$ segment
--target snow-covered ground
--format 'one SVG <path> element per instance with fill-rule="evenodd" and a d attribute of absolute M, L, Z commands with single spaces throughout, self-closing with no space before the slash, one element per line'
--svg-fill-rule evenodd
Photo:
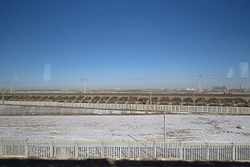
<path fill-rule="evenodd" d="M 0 116 L 0 138 L 15 139 L 23 139 L 28 138 L 31 140 L 68 140 L 91 141 L 133 141 L 133 139 L 147 141 L 162 141 L 164 133 L 163 122 L 163 115 L 149 115 L 145 116 L 141 115 L 121 116 L 105 116 L 100 116 Z M 214 115 L 174 115 L 166 115 L 166 139 L 171 141 L 194 142 L 204 143 L 205 142 L 227 143 L 231 142 L 238 143 L 250 143 L 250 116 L 236 116 Z"/>
<path fill-rule="evenodd" d="M 0 105 L 0 116 L 5 115 L 11 116 L 24 115 L 100 115 L 121 114 L 131 114 L 129 113 L 136 114 L 144 114 L 145 112 L 150 113 L 157 113 L 154 111 L 149 111 L 121 110 L 111 110 L 105 109 L 77 108 L 58 107 L 54 107 L 34 106 L 26 106 L 4 105 Z"/>

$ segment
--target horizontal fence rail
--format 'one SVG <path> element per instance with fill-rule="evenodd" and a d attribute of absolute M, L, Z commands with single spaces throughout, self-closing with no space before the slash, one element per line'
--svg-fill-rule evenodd
<path fill-rule="evenodd" d="M 61 142 L 39 141 L 17 140 L 1 140 L 0 145 L 0 158 L 13 158 L 17 157 L 22 158 L 30 158 L 53 159 L 102 159 L 104 158 L 118 160 L 124 159 L 131 160 L 170 160 L 199 161 L 243 161 L 250 162 L 250 144 L 202 144 L 173 143 L 167 142 Z"/>
<path fill-rule="evenodd" d="M 214 106 L 195 106 L 173 105 L 154 105 L 132 104 L 109 104 L 87 103 L 73 103 L 51 102 L 46 102 L 24 101 L 4 101 L 4 102 L 0 100 L 0 104 L 12 105 L 31 106 L 35 106 L 56 107 L 61 107 L 76 108 L 95 109 L 116 110 L 123 110 L 122 114 L 133 114 L 137 113 L 134 111 L 144 111 L 141 113 L 159 113 L 166 112 L 179 113 L 183 112 L 194 113 L 206 113 L 227 114 L 250 114 L 250 107 L 236 107 Z M 116 113 L 111 111 L 110 113 L 111 113 L 115 114 Z"/>

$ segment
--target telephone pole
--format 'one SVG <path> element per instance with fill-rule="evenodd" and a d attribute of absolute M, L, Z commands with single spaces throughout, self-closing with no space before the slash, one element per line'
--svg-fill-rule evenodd
<path fill-rule="evenodd" d="M 2 104 L 4 104 L 4 91 L 2 91 Z"/>
<path fill-rule="evenodd" d="M 152 104 L 152 91 L 150 89 L 150 100 L 149 98 L 150 102 L 150 107 Z"/>
<path fill-rule="evenodd" d="M 81 79 L 82 85 L 83 83 L 83 88 L 82 92 L 85 93 L 86 93 L 86 79 Z"/>
<path fill-rule="evenodd" d="M 199 79 L 199 86 L 198 84 L 199 88 L 198 86 L 199 92 L 200 93 L 202 93 L 202 75 L 198 75 Z"/>
<path fill-rule="evenodd" d="M 10 87 L 9 90 L 11 94 L 13 91 L 13 84 L 11 80 L 10 82 Z"/>

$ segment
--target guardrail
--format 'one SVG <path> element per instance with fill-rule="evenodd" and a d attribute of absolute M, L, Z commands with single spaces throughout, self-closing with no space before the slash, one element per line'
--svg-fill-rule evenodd
<path fill-rule="evenodd" d="M 61 142 L 39 141 L 17 140 L 0 140 L 0 158 L 17 158 L 15 157 L 24 158 L 59 159 L 104 159 L 102 158 L 117 160 L 123 159 L 134 160 L 165 160 L 204 161 L 250 161 L 250 144 L 193 144 L 181 143 L 159 142 Z"/>
<path fill-rule="evenodd" d="M 161 112 L 159 113 L 165 112 L 169 112 L 176 113 L 180 112 L 199 113 L 208 113 L 229 114 L 250 114 L 250 107 L 235 107 L 213 106 L 194 106 L 172 105 L 152 105 L 130 104 L 109 104 L 87 103 L 73 103 L 51 102 L 46 102 L 24 101 L 3 101 L 5 102 L 0 101 L 0 104 L 14 105 L 35 106 L 59 107 L 80 108 L 93 109 L 97 109 L 118 110 L 127 110 L 129 114 L 133 114 L 133 111 L 145 111 L 145 113 L 150 112 L 155 112 L 153 113 Z"/>

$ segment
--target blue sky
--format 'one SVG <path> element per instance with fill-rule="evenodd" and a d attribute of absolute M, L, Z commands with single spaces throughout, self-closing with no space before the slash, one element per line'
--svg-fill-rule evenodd
<path fill-rule="evenodd" d="M 248 63 L 250 62 L 250 0 L 244 0 L 151 0 L 116 0 L 112 1 L 76 0 L 71 1 L 67 0 L 0 0 L 0 79 L 2 87 L 11 79 L 17 86 L 58 87 L 80 87 L 80 78 L 87 78 L 89 87 L 110 87 L 114 88 L 129 87 L 197 87 L 197 75 L 224 75 L 229 78 L 240 77 L 244 80 L 249 77 Z M 231 79 L 217 81 L 207 81 L 207 85 L 222 85 L 237 86 L 245 80 L 235 81 Z"/>

